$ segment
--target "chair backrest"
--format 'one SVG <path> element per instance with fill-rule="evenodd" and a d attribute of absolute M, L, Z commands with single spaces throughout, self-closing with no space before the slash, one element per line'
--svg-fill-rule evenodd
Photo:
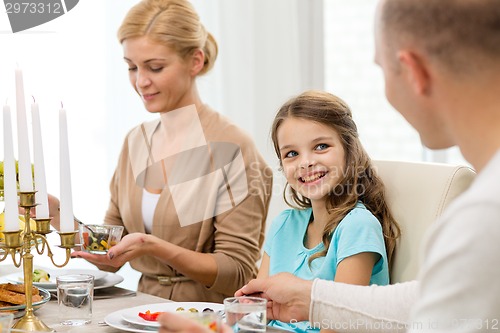
<path fill-rule="evenodd" d="M 401 227 L 401 237 L 397 245 L 391 273 L 391 284 L 415 279 L 419 270 L 420 258 L 419 259 L 421 241 L 430 224 L 434 222 L 442 213 L 445 207 L 460 194 L 469 187 L 475 176 L 475 172 L 470 167 L 431 163 L 420 163 L 396 161 L 379 161 L 374 161 L 374 165 L 386 188 L 387 203 L 394 217 Z"/>

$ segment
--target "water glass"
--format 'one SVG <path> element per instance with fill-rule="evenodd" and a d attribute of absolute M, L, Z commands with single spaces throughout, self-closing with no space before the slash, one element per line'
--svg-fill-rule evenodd
<path fill-rule="evenodd" d="M 13 314 L 11 313 L 0 313 L 0 333 L 8 333 L 12 330 L 11 329 L 13 318 Z"/>
<path fill-rule="evenodd" d="M 63 275 L 56 277 L 58 303 L 59 307 L 59 312 L 60 324 L 65 325 L 76 326 L 88 324 L 91 322 L 92 316 L 92 305 L 94 289 L 94 275 L 78 274 L 73 275 Z"/>
<path fill-rule="evenodd" d="M 267 300 L 259 297 L 249 297 L 244 296 L 240 297 L 232 297 L 224 299 L 224 308 L 226 316 L 226 323 L 236 332 L 265 332 L 267 323 L 266 316 L 266 310 Z"/>

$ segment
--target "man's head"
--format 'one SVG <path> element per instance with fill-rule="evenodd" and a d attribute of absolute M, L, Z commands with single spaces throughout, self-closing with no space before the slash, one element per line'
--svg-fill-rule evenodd
<path fill-rule="evenodd" d="M 447 120 L 444 114 L 446 98 L 463 88 L 447 83 L 474 81 L 492 68 L 500 69 L 500 2 L 496 0 L 381 0 L 378 8 L 376 22 L 376 62 L 382 67 L 386 81 L 386 95 L 391 104 L 418 130 L 425 145 L 431 148 L 445 148 L 456 144 L 456 139 L 447 127 Z"/>
<path fill-rule="evenodd" d="M 466 73 L 475 70 L 493 60 L 498 61 L 500 54 L 500 2 L 496 0 L 383 0 L 380 10 L 380 22 L 382 31 L 389 42 L 388 47 L 396 48 L 413 43 L 417 44 L 435 61 L 448 70 L 461 73 Z"/>

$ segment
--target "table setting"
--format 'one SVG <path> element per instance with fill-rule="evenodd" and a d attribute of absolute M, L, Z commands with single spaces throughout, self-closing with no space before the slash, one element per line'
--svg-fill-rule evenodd
<path fill-rule="evenodd" d="M 118 289 L 118 287 L 113 287 L 125 280 L 121 275 L 114 273 L 102 271 L 95 269 L 54 269 L 43 267 L 36 267 L 35 270 L 40 269 L 46 272 L 50 275 L 50 279 L 47 281 L 33 282 L 33 285 L 39 288 L 46 290 L 52 294 L 52 297 L 57 297 L 56 292 L 57 292 L 56 281 L 56 277 L 63 275 L 86 274 L 94 276 L 94 298 L 101 298 L 101 296 L 111 295 L 110 290 L 104 290 L 107 289 Z M 23 275 L 20 271 L 2 276 L 1 279 L 11 283 L 23 283 Z"/>
<path fill-rule="evenodd" d="M 135 295 L 135 291 L 122 288 L 116 286 L 124 281 L 124 277 L 120 274 L 102 271 L 96 269 L 86 268 L 68 268 L 58 269 L 36 266 L 34 271 L 41 270 L 46 272 L 50 275 L 50 279 L 46 281 L 33 282 L 33 286 L 38 288 L 44 295 L 49 294 L 52 300 L 57 300 L 57 290 L 56 279 L 58 276 L 79 274 L 90 275 L 94 276 L 94 299 L 101 299 L 113 297 L 119 297 Z M 0 289 L 3 284 L 23 284 L 24 279 L 22 271 L 18 270 L 12 265 L 2 265 L 0 268 Z M 6 310 L 4 307 L 0 306 L 0 312 Z"/>
<path fill-rule="evenodd" d="M 125 331 L 139 333 L 146 333 L 158 331 L 160 326 L 156 319 L 160 312 L 174 312 L 180 314 L 187 315 L 194 319 L 199 315 L 213 314 L 212 317 L 205 316 L 205 318 L 209 318 L 206 322 L 207 325 L 216 325 L 217 319 L 220 326 L 220 320 L 224 313 L 224 304 L 204 302 L 165 302 L 141 305 L 112 312 L 104 318 L 104 322 L 111 327 Z"/>
<path fill-rule="evenodd" d="M 175 302 L 155 296 L 116 286 L 116 282 L 125 280 L 120 274 L 100 271 L 96 269 L 64 268 L 58 269 L 36 266 L 36 269 L 46 269 L 50 276 L 49 281 L 32 283 L 35 287 L 39 287 L 40 293 L 45 294 L 43 304 L 33 303 L 36 315 L 49 327 L 57 332 L 88 332 L 117 333 L 122 332 L 145 333 L 157 332 L 159 328 L 157 321 L 145 320 L 140 314 L 148 314 L 153 315 L 159 312 L 173 312 L 187 316 L 191 319 L 202 318 L 204 324 L 209 325 L 215 320 L 213 316 L 209 317 L 203 314 L 210 313 L 219 317 L 219 322 L 227 320 L 227 305 L 207 302 Z M 57 285 L 53 282 L 59 276 L 75 275 L 89 275 L 93 277 L 95 287 L 93 296 L 91 321 L 86 324 L 74 326 L 61 324 L 61 305 L 57 297 Z M 3 265 L 0 268 L 0 282 L 11 283 L 22 283 L 22 273 L 12 265 L 7 266 Z M 257 332 L 284 332 L 281 330 L 263 325 Z M 22 314 L 23 305 L 20 312 L 15 314 L 14 323 Z M 237 305 L 232 298 L 228 298 L 233 306 Z M 22 332 L 24 331 L 12 328 L 12 332 Z M 78 264 L 71 264 L 72 268 Z M 0 307 L 0 314 L 4 311 Z"/>
<path fill-rule="evenodd" d="M 200 302 L 174 302 L 158 297 L 115 286 L 125 280 L 120 274 L 101 271 L 96 268 L 81 268 L 71 256 L 71 251 L 77 248 L 93 254 L 107 255 L 109 249 L 121 240 L 123 227 L 82 223 L 73 213 L 71 178 L 66 111 L 61 103 L 59 114 L 60 205 L 59 244 L 55 246 L 48 236 L 52 231 L 49 210 L 38 105 L 34 98 L 31 107 L 33 124 L 32 133 L 28 134 L 22 71 L 18 67 L 15 71 L 16 94 L 18 161 L 14 160 L 11 113 L 7 101 L 3 108 L 3 133 L 4 157 L 0 172 L 0 201 L 3 205 L 0 209 L 0 318 L 9 326 L 13 323 L 12 328 L 2 332 L 124 332 L 144 333 L 157 332 L 160 326 L 156 320 L 160 312 L 175 312 L 197 321 L 215 332 L 220 331 L 221 322 L 225 322 L 236 331 L 255 332 L 277 332 L 272 328 L 266 327 L 266 300 L 248 297 L 228 298 L 223 304 Z M 34 164 L 30 159 L 30 135 L 33 141 Z M 74 230 L 77 222 L 79 230 Z"/>

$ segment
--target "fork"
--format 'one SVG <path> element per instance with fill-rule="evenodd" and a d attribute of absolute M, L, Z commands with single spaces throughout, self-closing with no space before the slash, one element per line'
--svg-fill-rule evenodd
<path fill-rule="evenodd" d="M 80 225 L 85 225 L 85 223 L 84 223 L 75 216 L 73 216 L 75 222 L 76 222 Z"/>

